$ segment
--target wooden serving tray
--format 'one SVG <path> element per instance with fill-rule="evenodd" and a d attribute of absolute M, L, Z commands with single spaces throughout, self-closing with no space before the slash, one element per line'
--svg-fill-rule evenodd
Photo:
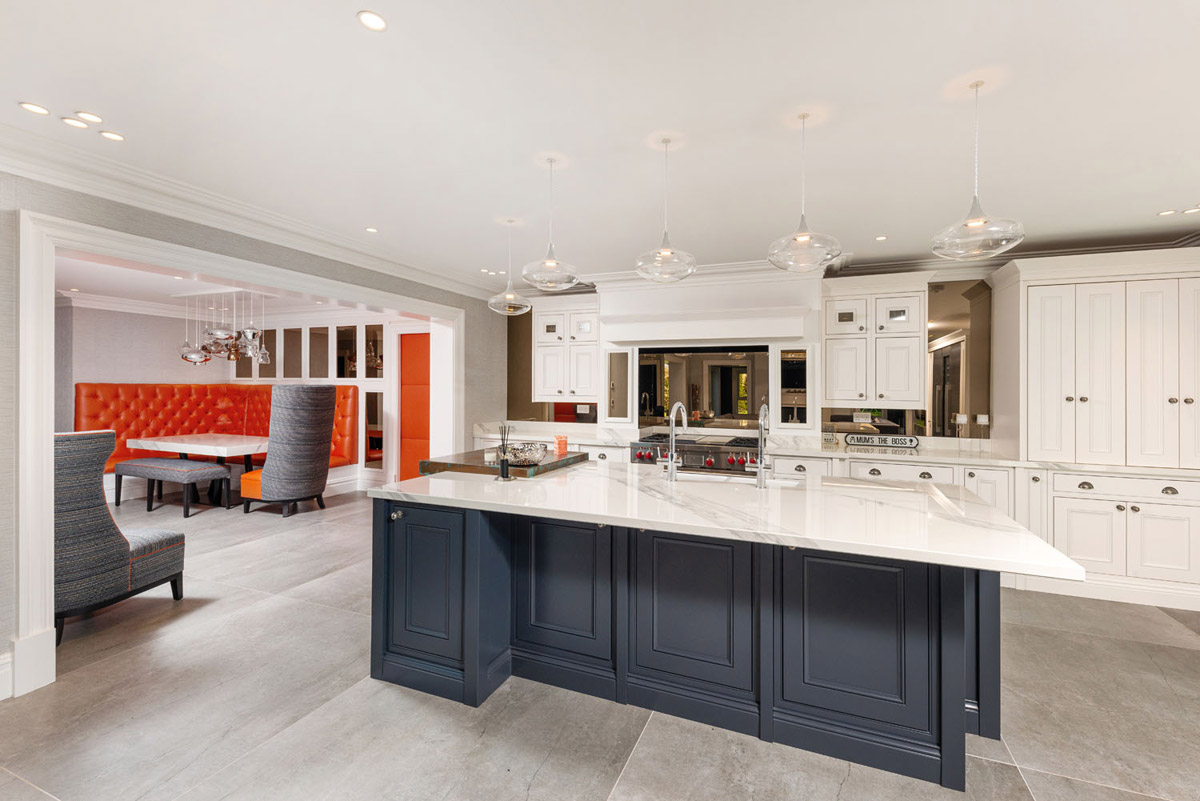
<path fill-rule="evenodd" d="M 421 475 L 430 475 L 447 471 L 499 475 L 499 463 L 484 463 L 484 450 L 480 449 L 439 458 L 419 461 L 419 471 Z M 509 465 L 509 475 L 520 478 L 528 478 L 586 461 L 590 458 L 588 453 L 579 451 L 568 451 L 564 456 L 557 456 L 552 447 L 540 464 L 528 466 Z"/>

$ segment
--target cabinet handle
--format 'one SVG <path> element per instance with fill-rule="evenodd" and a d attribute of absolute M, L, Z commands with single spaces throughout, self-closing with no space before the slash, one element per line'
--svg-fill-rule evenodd
<path fill-rule="evenodd" d="M 391 513 L 390 518 L 393 522 L 399 520 L 403 517 L 403 510 L 396 510 Z"/>
<path fill-rule="evenodd" d="M 1088 402 L 1088 397 L 1084 396 L 1080 396 L 1079 400 L 1082 404 Z"/>
<path fill-rule="evenodd" d="M 1041 481 L 1040 477 L 1035 475 L 1031 477 L 1032 482 L 1034 483 L 1038 483 Z"/>
<path fill-rule="evenodd" d="M 1126 509 L 1125 505 L 1121 504 L 1117 504 L 1116 507 L 1117 510 L 1122 512 L 1126 510 Z"/>
<path fill-rule="evenodd" d="M 570 338 L 571 340 L 575 340 L 576 338 L 576 336 L 575 335 L 571 335 Z"/>
<path fill-rule="evenodd" d="M 1068 396 L 1064 399 L 1068 402 L 1072 402 L 1076 399 L 1072 396 Z"/>
<path fill-rule="evenodd" d="M 919 474 L 919 478 L 924 479 L 932 479 L 932 475 L 927 471 L 923 471 Z"/>
<path fill-rule="evenodd" d="M 871 468 L 869 471 L 869 475 L 876 476 L 881 476 L 881 471 L 877 468 Z"/>
<path fill-rule="evenodd" d="M 1090 482 L 1086 481 L 1082 481 L 1078 486 L 1079 489 L 1088 490 L 1094 489 L 1094 485 Z"/>
<path fill-rule="evenodd" d="M 1162 489 L 1162 494 L 1167 495 L 1177 495 L 1179 494 L 1177 489 L 1171 486 L 1167 486 Z"/>
<path fill-rule="evenodd" d="M 797 472 L 806 472 L 806 467 L 803 465 L 798 464 L 793 468 Z"/>
<path fill-rule="evenodd" d="M 1189 405 L 1195 403 L 1194 398 L 1188 397 L 1184 399 L 1184 403 Z"/>
<path fill-rule="evenodd" d="M 878 326 L 878 330 L 882 331 L 885 330 L 885 326 L 881 324 Z"/>
<path fill-rule="evenodd" d="M 558 391 L 557 389 L 557 394 L 563 394 L 563 392 L 560 388 Z"/>
<path fill-rule="evenodd" d="M 1171 404 L 1177 404 L 1178 402 L 1178 398 L 1174 397 L 1172 397 L 1167 400 Z"/>
<path fill-rule="evenodd" d="M 885 398 L 883 393 L 879 393 L 878 396 L 881 399 Z"/>
<path fill-rule="evenodd" d="M 1139 507 L 1135 505 L 1130 507 L 1130 510 L 1135 513 L 1140 512 L 1140 507 Z"/>
<path fill-rule="evenodd" d="M 865 394 L 861 392 L 857 394 L 859 398 L 864 398 L 865 396 Z"/>
<path fill-rule="evenodd" d="M 558 341 L 562 341 L 562 337 L 560 334 L 557 338 Z"/>
<path fill-rule="evenodd" d="M 969 472 L 968 473 L 968 477 L 973 478 L 976 476 L 975 472 L 971 471 Z"/>
<path fill-rule="evenodd" d="M 601 453 L 596 457 L 600 460 L 606 460 L 607 458 L 607 454 L 603 453 Z"/>
<path fill-rule="evenodd" d="M 570 390 L 570 394 L 576 394 L 575 391 L 576 390 Z"/>

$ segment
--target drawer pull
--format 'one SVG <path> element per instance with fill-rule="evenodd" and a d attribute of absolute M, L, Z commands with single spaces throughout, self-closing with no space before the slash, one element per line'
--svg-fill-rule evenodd
<path fill-rule="evenodd" d="M 1177 489 L 1171 486 L 1167 486 L 1162 489 L 1162 494 L 1167 495 L 1178 495 L 1179 493 Z"/>
<path fill-rule="evenodd" d="M 871 468 L 869 471 L 869 475 L 876 476 L 881 476 L 881 471 L 877 468 Z"/>
<path fill-rule="evenodd" d="M 793 468 L 797 472 L 806 472 L 806 468 L 804 465 L 798 464 Z"/>
<path fill-rule="evenodd" d="M 922 479 L 932 479 L 933 476 L 927 471 L 923 471 L 918 475 Z"/>
<path fill-rule="evenodd" d="M 404 515 L 403 510 L 396 510 L 391 513 L 390 518 L 393 522 L 401 519 Z"/>
<path fill-rule="evenodd" d="M 1090 482 L 1086 481 L 1081 481 L 1078 486 L 1079 489 L 1088 490 L 1094 489 L 1094 485 Z"/>
<path fill-rule="evenodd" d="M 1131 511 L 1135 513 L 1140 512 L 1140 507 L 1139 507 L 1135 505 L 1130 507 Z"/>
<path fill-rule="evenodd" d="M 1122 512 L 1126 510 L 1126 509 L 1125 505 L 1121 504 L 1117 504 L 1116 507 L 1117 510 Z"/>
<path fill-rule="evenodd" d="M 968 473 L 968 477 L 973 478 L 975 478 L 976 475 L 975 472 L 971 471 L 969 472 Z"/>
<path fill-rule="evenodd" d="M 1178 398 L 1174 397 L 1172 397 L 1167 400 L 1171 404 L 1177 404 L 1178 402 Z"/>
<path fill-rule="evenodd" d="M 1036 476 L 1032 476 L 1031 480 L 1035 483 L 1039 483 L 1041 481 L 1040 477 L 1035 475 Z"/>
<path fill-rule="evenodd" d="M 1064 399 L 1068 402 L 1072 402 L 1076 399 L 1072 396 L 1068 396 Z"/>
<path fill-rule="evenodd" d="M 1081 403 L 1085 403 L 1089 401 L 1087 396 L 1082 396 L 1078 399 Z"/>
<path fill-rule="evenodd" d="M 1194 398 L 1188 397 L 1184 399 L 1184 403 L 1189 405 L 1195 403 Z"/>

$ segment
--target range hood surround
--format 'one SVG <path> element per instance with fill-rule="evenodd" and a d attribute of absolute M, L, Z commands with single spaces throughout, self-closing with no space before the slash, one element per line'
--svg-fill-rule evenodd
<path fill-rule="evenodd" d="M 618 345 L 685 344 L 812 340 L 817 334 L 817 317 L 821 296 L 821 275 L 804 276 L 782 272 L 762 261 L 753 264 L 710 267 L 680 283 L 655 285 L 629 272 L 588 277 L 597 287 L 601 327 L 605 341 Z"/>

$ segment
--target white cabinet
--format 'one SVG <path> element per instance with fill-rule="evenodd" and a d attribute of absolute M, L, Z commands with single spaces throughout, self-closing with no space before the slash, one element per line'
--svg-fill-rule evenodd
<path fill-rule="evenodd" d="M 572 312 L 568 314 L 569 326 L 569 342 L 580 343 L 598 341 L 598 312 Z"/>
<path fill-rule="evenodd" d="M 1126 504 L 1114 500 L 1057 497 L 1054 501 L 1054 546 L 1084 567 L 1087 572 L 1114 575 L 1126 575 Z"/>
<path fill-rule="evenodd" d="M 1127 283 L 1127 349 L 1129 384 L 1128 390 L 1127 463 L 1134 466 L 1178 467 L 1179 459 L 1179 282 L 1174 279 L 1149 281 L 1132 281 Z"/>
<path fill-rule="evenodd" d="M 546 402 L 562 401 L 566 393 L 568 366 L 567 362 L 568 350 L 562 347 L 544 347 L 535 347 L 534 382 L 534 400 Z"/>
<path fill-rule="evenodd" d="M 1143 578 L 1191 582 L 1200 582 L 1200 508 L 1165 504 L 1130 504 L 1128 508 L 1128 575 Z"/>
<path fill-rule="evenodd" d="M 1179 281 L 1179 316 L 1180 338 L 1179 369 L 1179 396 L 1182 404 L 1179 409 L 1179 466 L 1185 468 L 1200 468 L 1200 279 L 1184 279 Z"/>
<path fill-rule="evenodd" d="M 868 388 L 867 339 L 862 337 L 827 339 L 825 343 L 825 352 L 824 389 L 827 400 L 860 404 L 865 400 Z"/>
<path fill-rule="evenodd" d="M 599 382 L 601 374 L 599 359 L 599 345 L 579 345 L 573 344 L 568 346 L 569 369 L 568 374 L 569 379 L 566 393 L 571 400 L 586 400 L 590 402 L 598 401 L 600 390 Z"/>
<path fill-rule="evenodd" d="M 924 373 L 922 369 L 926 356 L 922 338 L 918 336 L 880 337 L 875 339 L 875 360 L 873 396 L 880 406 L 895 408 L 894 403 L 918 404 L 922 401 Z"/>
<path fill-rule="evenodd" d="M 534 314 L 535 324 L 535 343 L 540 345 L 564 343 L 567 335 L 567 314 L 563 312 L 548 313 L 540 312 Z"/>
<path fill-rule="evenodd" d="M 825 301 L 824 305 L 825 321 L 824 326 L 826 334 L 835 335 L 841 335 L 865 333 L 869 322 L 867 318 L 868 302 L 866 298 L 832 298 Z"/>
<path fill-rule="evenodd" d="M 1050 484 L 1048 470 L 1018 469 L 1016 473 L 1016 480 L 1014 496 L 1014 518 L 1044 540 L 1049 541 Z"/>
<path fill-rule="evenodd" d="M 990 505 L 1007 515 L 1011 515 L 1013 511 L 1012 494 L 1010 484 L 1011 470 L 999 468 L 981 468 L 969 467 L 965 469 L 964 485 L 967 490 L 975 494 Z"/>
<path fill-rule="evenodd" d="M 1030 287 L 1028 301 L 1028 455 L 1031 460 L 1075 461 L 1075 417 L 1074 394 L 1075 372 L 1075 287 L 1071 285 Z"/>
<path fill-rule="evenodd" d="M 534 310 L 533 381 L 533 401 L 538 402 L 574 402 L 599 403 L 603 378 L 599 347 L 598 312 L 594 309 L 569 309 Z"/>
<path fill-rule="evenodd" d="M 921 295 L 908 295 L 879 297 L 875 299 L 874 331 L 881 334 L 921 333 L 926 330 L 926 322 L 922 313 Z"/>
<path fill-rule="evenodd" d="M 1121 282 L 1078 285 L 1076 289 L 1075 383 L 1076 447 L 1075 461 L 1086 463 L 1120 465 L 1125 464 L 1126 395 L 1125 312 L 1125 284 Z"/>
<path fill-rule="evenodd" d="M 831 464 L 829 459 L 804 457 L 787 457 L 781 456 L 770 459 L 774 477 L 779 478 L 790 478 L 820 476 L 831 476 Z"/>
<path fill-rule="evenodd" d="M 875 462 L 855 461 L 850 464 L 850 474 L 852 478 L 889 480 L 954 484 L 954 468 L 946 465 L 934 465 L 905 462 Z"/>

